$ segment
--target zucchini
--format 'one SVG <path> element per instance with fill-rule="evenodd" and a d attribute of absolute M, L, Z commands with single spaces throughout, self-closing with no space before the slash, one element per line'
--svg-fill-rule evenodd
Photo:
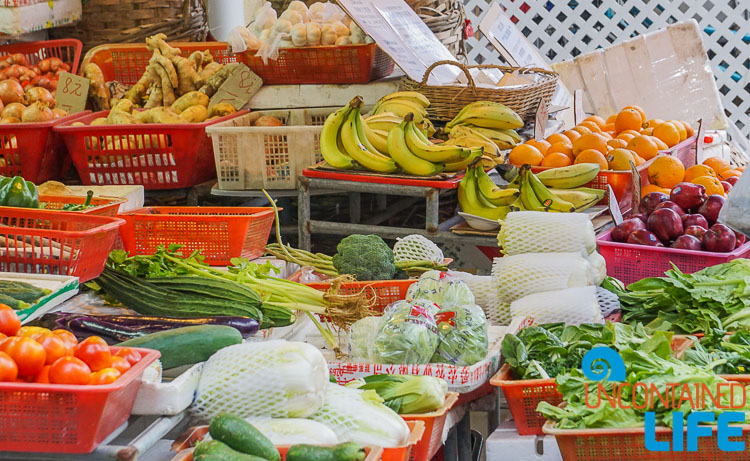
<path fill-rule="evenodd" d="M 222 456 L 214 454 L 200 454 L 202 455 L 195 456 L 191 459 L 194 461 L 224 461 L 224 458 Z"/>
<path fill-rule="evenodd" d="M 15 310 L 20 310 L 29 308 L 31 304 L 6 295 L 0 292 L 0 303 L 8 306 Z"/>
<path fill-rule="evenodd" d="M 236 329 L 228 326 L 214 325 L 197 325 L 144 335 L 118 344 L 122 347 L 133 347 L 154 349 L 161 352 L 161 361 L 164 369 L 174 368 L 179 366 L 193 364 L 207 360 L 212 355 L 222 348 L 242 342 L 242 334 Z"/>
<path fill-rule="evenodd" d="M 363 461 L 366 456 L 365 450 L 359 444 L 351 442 L 348 442 L 329 447 L 301 444 L 290 447 L 286 456 L 286 461 Z"/>
<path fill-rule="evenodd" d="M 262 300 L 258 294 L 250 288 L 232 281 L 203 277 L 180 276 L 178 277 L 162 277 L 149 279 L 150 283 L 178 292 L 203 294 L 246 303 L 258 308 L 262 304 Z"/>
<path fill-rule="evenodd" d="M 52 293 L 52 290 L 40 288 L 26 282 L 6 280 L 0 280 L 0 293 L 18 300 L 30 303 L 36 303 L 37 300 Z"/>
<path fill-rule="evenodd" d="M 271 461 L 280 461 L 280 455 L 274 444 L 251 424 L 243 419 L 236 416 L 224 413 L 216 417 L 210 422 L 209 431 L 213 438 L 222 442 L 234 449 L 244 453 L 256 456 Z"/>
<path fill-rule="evenodd" d="M 193 455 L 196 458 L 207 455 L 219 457 L 225 461 L 267 461 L 262 458 L 237 451 L 222 442 L 215 440 L 200 442 L 195 448 Z"/>

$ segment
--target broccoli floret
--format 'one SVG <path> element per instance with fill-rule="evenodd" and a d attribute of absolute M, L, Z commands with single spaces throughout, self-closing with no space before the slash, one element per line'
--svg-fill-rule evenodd
<path fill-rule="evenodd" d="M 352 274 L 360 281 L 381 280 L 391 280 L 396 273 L 393 253 L 389 246 L 378 235 L 366 235 L 356 234 L 343 238 L 337 246 L 337 253 L 333 257 L 333 265 L 340 274 Z"/>

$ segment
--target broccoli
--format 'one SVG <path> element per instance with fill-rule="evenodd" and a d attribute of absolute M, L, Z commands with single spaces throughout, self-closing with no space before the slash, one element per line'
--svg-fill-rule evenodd
<path fill-rule="evenodd" d="M 378 235 L 367 235 L 355 234 L 342 239 L 337 246 L 337 251 L 332 260 L 334 266 L 340 274 L 352 274 L 360 281 L 381 280 L 391 280 L 396 273 L 393 253 L 389 246 Z"/>

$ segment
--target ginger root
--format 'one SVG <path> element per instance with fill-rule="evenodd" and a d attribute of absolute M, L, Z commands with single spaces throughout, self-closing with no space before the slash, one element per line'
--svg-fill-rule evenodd
<path fill-rule="evenodd" d="M 162 104 L 166 106 L 170 106 L 175 101 L 175 97 L 174 86 L 172 86 L 171 81 L 168 75 L 166 70 L 160 65 L 156 65 L 155 69 L 161 80 L 162 98 Z"/>
<path fill-rule="evenodd" d="M 206 80 L 205 84 L 198 90 L 210 97 L 214 95 L 218 89 L 230 75 L 243 64 L 235 62 L 224 66 L 216 73 Z"/>
<path fill-rule="evenodd" d="M 212 62 L 207 63 L 199 73 L 200 78 L 205 81 L 211 77 L 217 72 L 221 70 L 223 66 L 222 64 L 214 61 L 210 61 Z"/>
<path fill-rule="evenodd" d="M 84 69 L 84 77 L 90 79 L 90 84 L 89 97 L 94 110 L 98 111 L 110 109 L 109 101 L 111 96 L 110 94 L 100 67 L 94 63 L 88 63 Z"/>
<path fill-rule="evenodd" d="M 162 55 L 168 59 L 170 59 L 175 56 L 179 56 L 181 53 L 181 49 L 173 47 L 167 44 L 166 41 L 167 35 L 160 33 L 153 36 L 146 38 L 146 43 L 148 51 L 158 51 Z"/>
<path fill-rule="evenodd" d="M 186 58 L 179 56 L 175 56 L 171 60 L 177 70 L 178 80 L 178 84 L 176 87 L 178 95 L 182 95 L 194 91 L 202 85 L 203 81 L 197 72 L 194 62 Z"/>
<path fill-rule="evenodd" d="M 170 107 L 179 113 L 189 108 L 189 107 L 197 105 L 208 106 L 210 100 L 208 96 L 198 91 L 192 91 L 178 98 Z"/>

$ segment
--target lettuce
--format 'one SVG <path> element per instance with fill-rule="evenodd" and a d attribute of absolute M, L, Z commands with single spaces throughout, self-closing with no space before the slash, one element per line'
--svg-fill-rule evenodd
<path fill-rule="evenodd" d="M 399 364 L 418 364 L 429 363 L 438 345 L 438 339 L 437 326 L 433 316 L 440 310 L 434 303 L 422 300 L 410 301 L 398 301 L 389 306 L 384 313 L 382 323 L 374 342 L 372 352 L 373 357 L 378 363 Z"/>
<path fill-rule="evenodd" d="M 436 315 L 439 343 L 431 362 L 443 362 L 458 366 L 469 366 L 481 361 L 487 355 L 488 345 L 486 318 L 483 310 L 475 304 L 467 304 L 441 309 Z"/>

